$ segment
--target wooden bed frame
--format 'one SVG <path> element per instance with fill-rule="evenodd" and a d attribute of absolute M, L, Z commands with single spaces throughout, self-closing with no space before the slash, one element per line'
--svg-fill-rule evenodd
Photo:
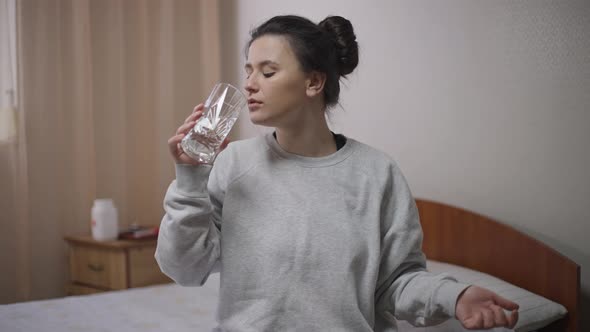
<path fill-rule="evenodd" d="M 416 199 L 424 235 L 423 250 L 428 258 L 466 267 L 492 275 L 563 305 L 568 311 L 567 316 L 539 331 L 551 331 L 578 332 L 580 291 L 580 266 L 574 262 L 541 242 L 522 233 L 508 226 L 486 217 L 463 209 L 427 200 Z"/>

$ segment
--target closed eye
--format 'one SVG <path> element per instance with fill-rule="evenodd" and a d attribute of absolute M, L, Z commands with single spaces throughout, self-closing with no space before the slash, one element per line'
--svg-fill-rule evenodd
<path fill-rule="evenodd" d="M 264 77 L 268 78 L 272 77 L 275 73 L 276 72 L 271 72 L 269 73 L 263 73 Z"/>

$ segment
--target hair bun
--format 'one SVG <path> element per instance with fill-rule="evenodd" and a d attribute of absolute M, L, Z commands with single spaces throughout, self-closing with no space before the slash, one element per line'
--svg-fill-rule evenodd
<path fill-rule="evenodd" d="M 340 16 L 328 16 L 318 24 L 321 29 L 333 36 L 337 47 L 337 51 L 340 75 L 344 76 L 352 72 L 358 66 L 358 46 L 352 25 L 350 21 Z"/>

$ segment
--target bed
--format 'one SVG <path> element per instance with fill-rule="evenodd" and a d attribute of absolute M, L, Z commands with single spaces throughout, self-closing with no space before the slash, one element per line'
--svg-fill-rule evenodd
<path fill-rule="evenodd" d="M 495 220 L 464 209 L 428 200 L 416 199 L 424 235 L 423 250 L 429 260 L 445 262 L 489 274 L 564 306 L 567 311 L 565 316 L 538 330 L 544 332 L 555 331 L 574 332 L 578 331 L 580 292 L 580 266 L 543 243 Z M 521 320 L 523 309 L 521 304 Z"/>
<path fill-rule="evenodd" d="M 418 199 L 417 203 L 420 213 L 424 234 L 423 248 L 428 258 L 428 269 L 434 273 L 450 273 L 462 281 L 483 285 L 506 297 L 514 296 L 514 300 L 521 305 L 519 324 L 516 331 L 543 331 L 578 332 L 580 281 L 580 267 L 572 261 L 540 242 L 494 220 L 463 209 L 431 201 Z M 211 331 L 215 326 L 215 314 L 220 275 L 212 274 L 204 286 L 187 288 L 172 284 L 168 284 L 97 294 L 19 303 L 0 306 L 0 331 L 15 332 L 68 331 L 123 331 L 127 332 L 168 331 L 180 332 Z M 404 322 L 398 322 L 399 331 L 447 332 L 462 330 L 455 319 L 433 327 L 415 328 Z M 494 329 L 494 331 L 512 331 L 505 329 Z"/>

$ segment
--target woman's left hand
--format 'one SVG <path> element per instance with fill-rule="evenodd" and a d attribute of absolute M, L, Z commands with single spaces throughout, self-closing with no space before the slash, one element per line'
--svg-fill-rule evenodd
<path fill-rule="evenodd" d="M 516 324 L 518 320 L 518 304 L 510 301 L 484 288 L 476 286 L 470 286 L 463 291 L 457 300 L 455 316 L 466 329 L 487 329 L 497 327 L 506 327 L 512 329 Z M 509 310 L 511 313 L 508 317 L 504 310 Z"/>

